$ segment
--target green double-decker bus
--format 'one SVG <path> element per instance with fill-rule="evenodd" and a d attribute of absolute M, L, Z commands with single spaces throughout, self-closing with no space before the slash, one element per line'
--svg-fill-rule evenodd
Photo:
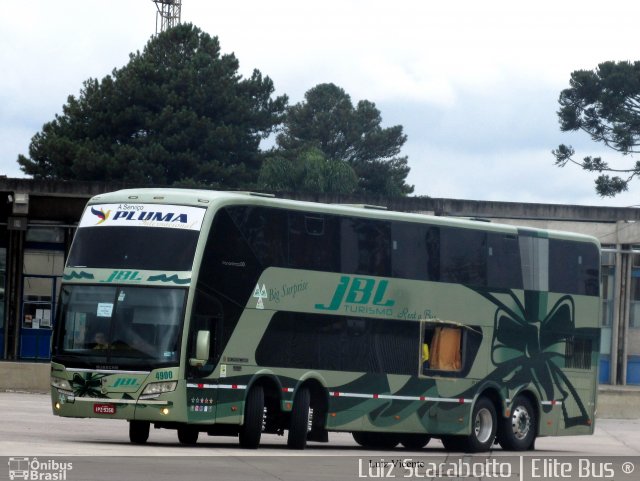
<path fill-rule="evenodd" d="M 486 451 L 497 442 L 507 450 L 532 450 L 537 436 L 592 434 L 595 420 L 599 342 L 600 244 L 592 237 L 483 222 L 387 211 L 382 209 L 284 200 L 258 194 L 207 191 L 140 189 L 109 193 L 91 198 L 80 221 L 65 267 L 53 340 L 51 375 L 53 413 L 58 416 L 128 420 L 131 443 L 146 443 L 151 426 L 176 430 L 181 444 L 195 444 L 200 434 L 238 436 L 241 447 L 258 448 L 262 433 L 286 434 L 288 448 L 304 449 L 308 441 L 328 442 L 328 432 L 348 432 L 363 447 L 420 449 L 435 437 L 449 450 Z"/>

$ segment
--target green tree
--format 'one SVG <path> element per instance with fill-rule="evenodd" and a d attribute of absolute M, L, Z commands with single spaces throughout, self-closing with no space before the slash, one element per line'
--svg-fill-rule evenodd
<path fill-rule="evenodd" d="M 91 78 L 84 82 L 79 97 L 69 96 L 62 113 L 46 124 L 31 140 L 28 158 L 20 154 L 18 161 L 24 173 L 40 179 L 104 180 L 169 185 L 196 185 L 213 187 L 246 188 L 254 185 L 263 159 L 258 145 L 281 121 L 287 102 L 286 96 L 271 98 L 274 91 L 273 82 L 256 70 L 247 79 L 238 74 L 239 62 L 233 54 L 221 55 L 218 39 L 189 24 L 183 24 L 151 39 L 142 52 L 131 54 L 128 64 L 99 81 Z"/>
<path fill-rule="evenodd" d="M 558 112 L 561 131 L 583 131 L 589 134 L 594 141 L 602 144 L 624 155 L 632 155 L 640 152 L 640 62 L 624 62 L 603 62 L 593 71 L 583 70 L 575 71 L 571 74 L 570 87 L 562 91 L 559 98 L 560 108 Z M 618 169 L 613 168 L 600 157 L 587 156 L 581 160 L 575 159 L 575 151 L 572 146 L 562 145 L 552 151 L 556 159 L 556 165 L 563 167 L 568 163 L 574 163 L 587 171 L 600 173 L 596 180 L 596 190 L 600 196 L 613 196 L 628 189 L 628 185 L 633 178 L 640 175 L 640 161 L 636 162 L 628 168 Z"/>
<path fill-rule="evenodd" d="M 352 168 L 344 161 L 327 159 L 323 152 L 315 147 L 311 147 L 288 158 L 281 152 L 273 154 L 263 163 L 258 180 L 258 188 L 274 192 L 302 192 L 316 194 L 324 193 L 343 194 L 353 193 L 357 189 L 358 180 Z"/>
<path fill-rule="evenodd" d="M 282 132 L 276 138 L 278 148 L 285 152 L 300 152 L 312 147 L 320 150 L 329 162 L 344 162 L 352 168 L 358 179 L 358 188 L 362 193 L 395 197 L 413 193 L 413 186 L 407 185 L 405 181 L 410 169 L 407 164 L 407 156 L 400 157 L 399 153 L 407 138 L 401 125 L 385 128 L 381 127 L 381 114 L 372 102 L 365 100 L 360 101 L 354 106 L 349 95 L 341 88 L 332 83 L 318 85 L 306 92 L 304 101 L 287 108 Z"/>

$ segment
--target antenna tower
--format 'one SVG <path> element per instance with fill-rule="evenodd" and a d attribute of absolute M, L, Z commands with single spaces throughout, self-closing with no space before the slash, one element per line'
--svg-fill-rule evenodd
<path fill-rule="evenodd" d="M 157 9 L 156 18 L 156 35 L 178 25 L 181 19 L 181 6 L 182 0 L 152 0 L 156 5 Z"/>

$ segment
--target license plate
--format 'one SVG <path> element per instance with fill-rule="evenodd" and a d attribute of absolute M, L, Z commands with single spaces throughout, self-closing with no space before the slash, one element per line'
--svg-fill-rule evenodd
<path fill-rule="evenodd" d="M 116 409 L 115 405 L 111 404 L 95 404 L 94 403 L 93 408 L 94 413 L 99 414 L 112 415 L 116 413 Z"/>

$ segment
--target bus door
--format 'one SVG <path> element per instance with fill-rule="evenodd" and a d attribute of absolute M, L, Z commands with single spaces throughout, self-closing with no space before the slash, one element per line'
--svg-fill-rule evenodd
<path fill-rule="evenodd" d="M 464 379 L 476 355 L 480 340 L 474 331 L 456 324 L 439 324 L 424 322 L 422 328 L 422 375 L 434 379 L 436 383 L 437 397 L 442 400 L 436 403 L 432 409 L 432 414 L 437 421 L 437 428 L 439 432 L 450 432 L 454 433 L 464 428 L 459 419 L 465 419 L 470 413 L 471 404 L 469 399 L 460 399 L 461 389 L 465 383 Z"/>
<path fill-rule="evenodd" d="M 220 358 L 220 336 L 222 325 L 222 306 L 216 299 L 199 291 L 195 297 L 193 312 L 189 328 L 189 338 L 187 356 L 187 401 L 189 422 L 214 422 L 216 415 L 215 407 L 218 401 L 218 381 L 212 378 L 212 374 Z"/>

